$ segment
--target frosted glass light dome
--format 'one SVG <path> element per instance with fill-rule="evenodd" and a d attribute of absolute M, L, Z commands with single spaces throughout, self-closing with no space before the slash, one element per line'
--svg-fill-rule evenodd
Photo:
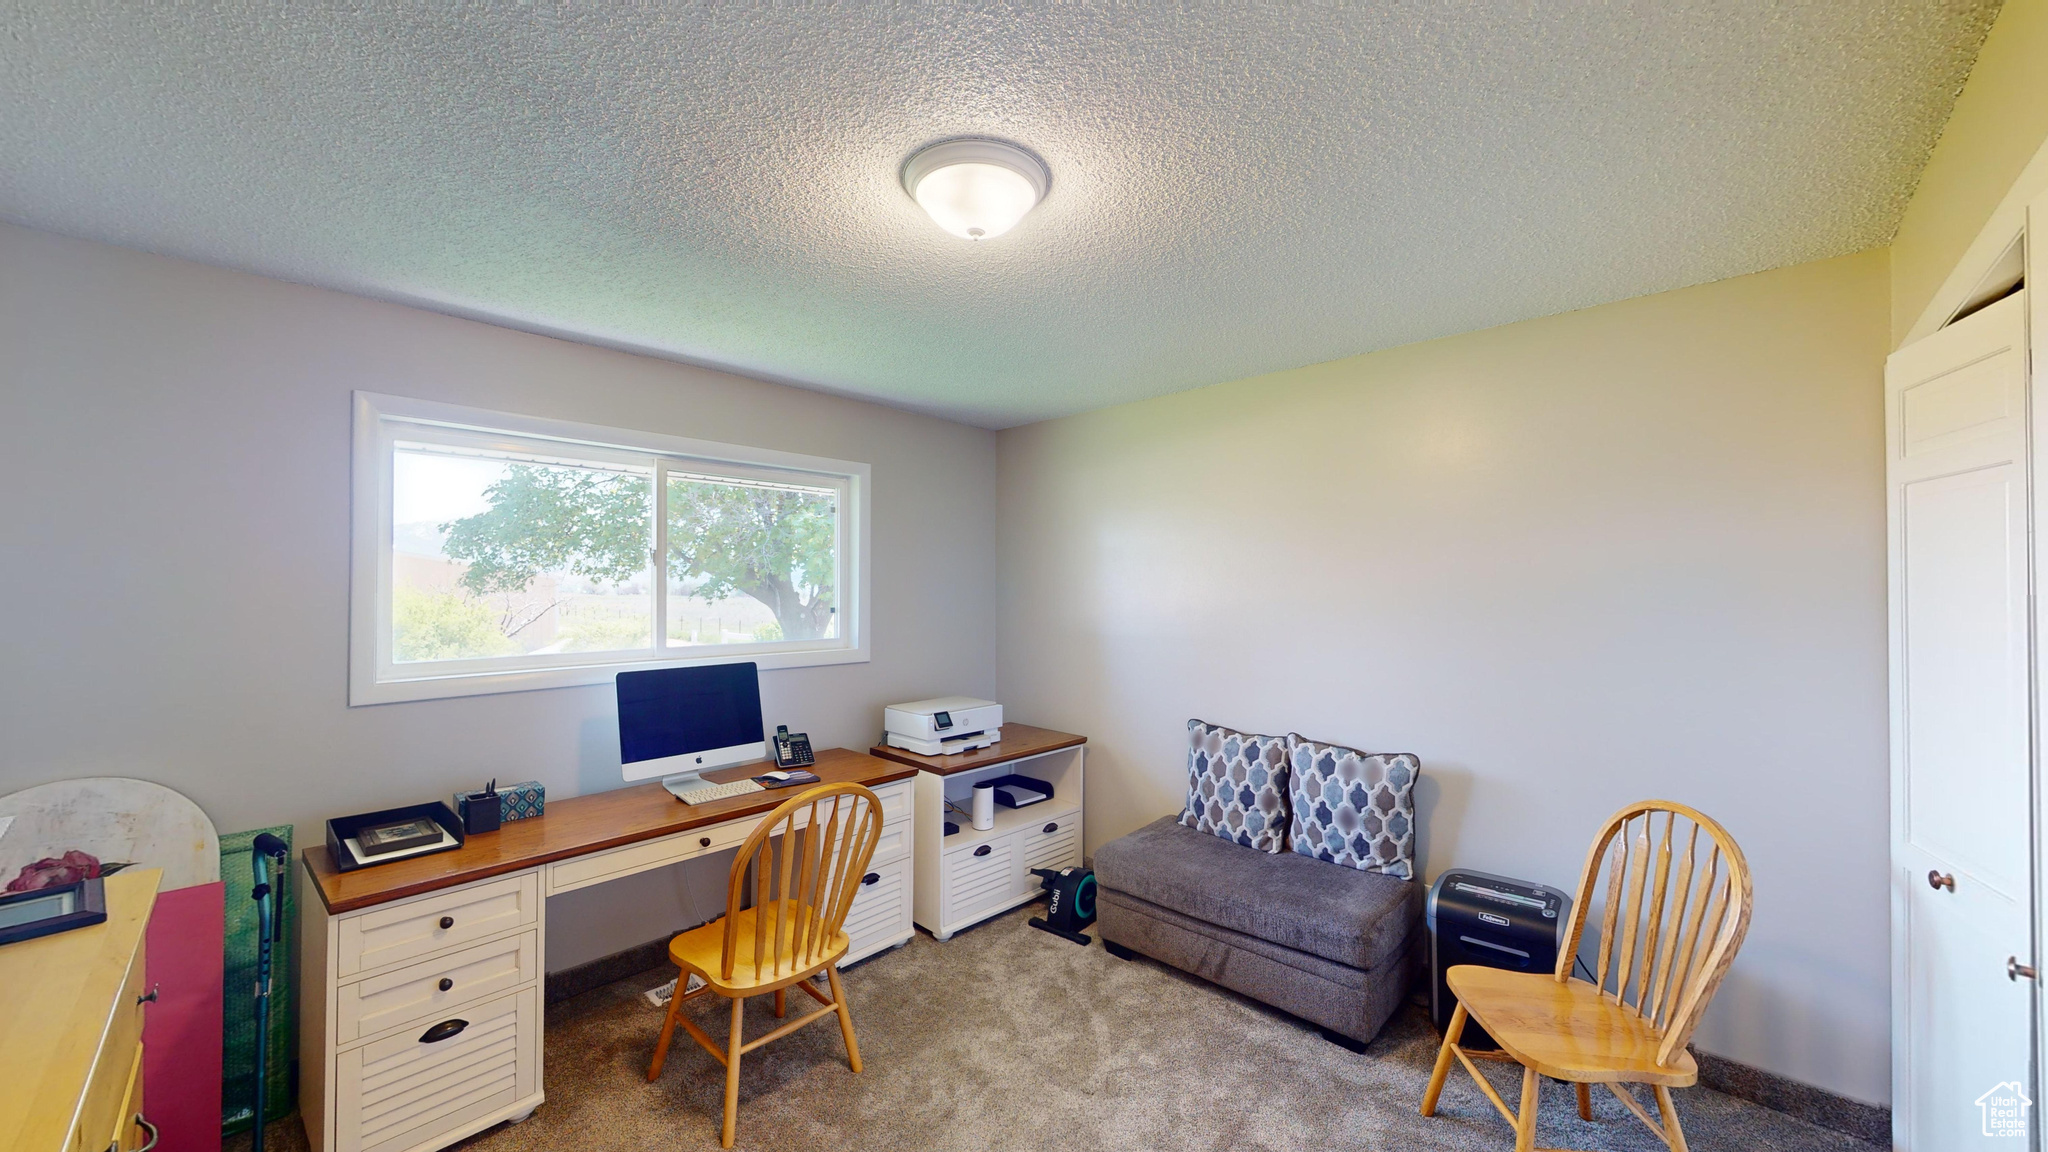
<path fill-rule="evenodd" d="M 1049 174 L 1040 159 L 1016 145 L 989 139 L 958 139 L 931 145 L 917 152 L 904 164 L 903 186 L 938 225 L 953 235 L 978 242 L 1007 232 L 1037 205 L 1049 187 Z"/>

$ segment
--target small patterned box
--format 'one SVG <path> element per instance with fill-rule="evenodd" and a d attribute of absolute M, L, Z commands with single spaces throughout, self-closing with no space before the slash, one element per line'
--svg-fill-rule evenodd
<path fill-rule="evenodd" d="M 544 786 L 539 781 L 527 781 L 500 788 L 502 820 L 507 822 L 544 815 L 545 806 Z"/>

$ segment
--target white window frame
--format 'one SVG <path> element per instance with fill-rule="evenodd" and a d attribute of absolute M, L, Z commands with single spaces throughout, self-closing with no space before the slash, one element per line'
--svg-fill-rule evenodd
<path fill-rule="evenodd" d="M 351 540 L 350 706 L 602 684 L 623 670 L 753 661 L 767 669 L 868 662 L 869 507 L 870 467 L 863 463 L 478 409 L 362 391 L 354 392 Z M 788 481 L 791 473 L 840 493 L 837 523 L 840 581 L 837 637 L 829 640 L 708 645 L 680 651 L 662 648 L 620 653 L 571 653 L 398 664 L 391 660 L 393 453 L 396 441 L 422 439 L 422 435 L 531 453 L 535 441 L 563 444 L 565 457 L 653 465 L 655 485 L 664 485 L 670 470 Z M 658 516 L 652 550 L 654 637 L 666 638 L 667 523 Z"/>

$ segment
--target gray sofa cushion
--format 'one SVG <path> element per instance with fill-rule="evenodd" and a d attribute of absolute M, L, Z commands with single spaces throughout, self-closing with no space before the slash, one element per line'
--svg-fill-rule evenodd
<path fill-rule="evenodd" d="M 1400 954 L 1415 923 L 1420 919 L 1423 893 L 1419 884 L 1378 873 L 1362 871 L 1291 853 L 1267 854 L 1183 826 L 1171 815 L 1101 847 L 1093 858 L 1098 884 L 1190 917 L 1358 969 L 1372 969 Z"/>

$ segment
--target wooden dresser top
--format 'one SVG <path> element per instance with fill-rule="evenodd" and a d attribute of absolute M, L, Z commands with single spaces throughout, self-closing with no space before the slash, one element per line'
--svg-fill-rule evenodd
<path fill-rule="evenodd" d="M 104 880 L 107 918 L 103 923 L 0 946 L 0 1148 L 32 1152 L 68 1149 L 84 1091 L 138 951 L 160 882 L 161 870 L 136 868 L 115 873 Z M 124 1053 L 120 1070 L 128 1068 Z"/>
<path fill-rule="evenodd" d="M 799 788 L 771 789 L 696 805 L 682 804 L 656 781 L 624 788 L 547 802 L 543 816 L 505 823 L 499 831 L 471 836 L 461 848 L 343 872 L 336 869 L 324 844 L 305 849 L 303 856 L 315 889 L 330 914 L 353 911 L 563 859 L 766 812 L 803 791 Z M 872 787 L 915 775 L 915 769 L 844 748 L 819 751 L 812 769 L 824 783 L 852 782 Z M 773 763 L 761 762 L 704 773 L 706 779 L 724 783 L 773 769 Z"/>

